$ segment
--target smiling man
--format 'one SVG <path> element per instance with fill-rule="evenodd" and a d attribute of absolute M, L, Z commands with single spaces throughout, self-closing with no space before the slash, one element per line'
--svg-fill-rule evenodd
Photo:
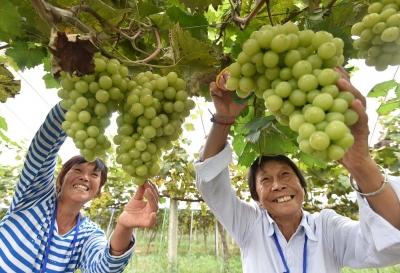
<path fill-rule="evenodd" d="M 231 186 L 228 167 L 232 157 L 232 151 L 226 140 L 231 126 L 245 105 L 236 103 L 232 98 L 232 92 L 217 87 L 215 83 L 211 84 L 210 91 L 216 111 L 211 120 L 213 124 L 202 152 L 200 161 L 196 163 L 196 184 L 203 198 L 218 219 L 239 245 L 244 273 L 258 273 L 262 272 L 275 273 L 339 273 L 343 267 L 361 268 L 385 266 L 400 263 L 400 179 L 383 175 L 370 155 L 368 147 L 368 120 L 365 110 L 365 98 L 350 84 L 349 79 L 343 69 L 337 68 L 343 77 L 336 84 L 342 90 L 351 91 L 356 98 L 352 105 L 353 110 L 357 112 L 360 118 L 351 128 L 355 143 L 340 161 L 358 183 L 357 198 L 360 211 L 360 221 L 354 221 L 338 214 L 334 210 L 325 209 L 318 213 L 311 214 L 303 209 L 303 203 L 306 190 L 306 181 L 296 165 L 285 155 L 262 156 L 254 161 L 249 171 L 248 181 L 251 197 L 255 202 L 246 203 L 238 198 Z M 220 78 L 219 86 L 225 86 L 226 75 Z"/>

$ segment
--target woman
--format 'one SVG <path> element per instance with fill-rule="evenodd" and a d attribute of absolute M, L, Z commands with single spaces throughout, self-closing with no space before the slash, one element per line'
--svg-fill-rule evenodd
<path fill-rule="evenodd" d="M 252 197 L 257 204 L 246 203 L 238 199 L 230 186 L 228 166 L 231 160 L 232 149 L 226 143 L 230 127 L 245 105 L 236 104 L 231 98 L 231 94 L 212 83 L 210 89 L 216 111 L 212 119 L 213 123 L 200 160 L 196 165 L 197 178 L 196 183 L 205 200 L 215 215 L 240 246 L 244 273 L 270 272 L 339 273 L 342 267 L 360 268 L 365 267 L 377 267 L 400 263 L 400 181 L 391 180 L 387 183 L 379 168 L 370 156 L 368 148 L 368 133 L 367 116 L 365 110 L 365 99 L 350 83 L 348 76 L 341 67 L 342 78 L 336 83 L 341 90 L 350 90 L 357 98 L 351 106 L 359 115 L 359 120 L 351 129 L 355 139 L 355 143 L 340 161 L 350 173 L 357 183 L 359 192 L 357 199 L 360 210 L 360 221 L 353 221 L 336 213 L 332 210 L 325 209 L 318 213 L 311 214 L 302 209 L 306 185 L 303 177 L 294 163 L 285 156 L 264 156 L 254 162 L 249 173 L 249 184 Z M 218 85 L 224 86 L 226 74 Z"/>
<path fill-rule="evenodd" d="M 122 272 L 129 260 L 133 251 L 135 240 L 133 233 L 133 228 L 140 227 L 151 227 L 155 224 L 158 200 L 158 192 L 153 184 L 147 183 L 140 187 L 132 199 L 128 202 L 118 220 L 109 241 L 100 227 L 80 213 L 83 205 L 98 195 L 107 178 L 107 168 L 100 159 L 88 163 L 82 156 L 75 156 L 64 164 L 55 185 L 53 181 L 58 150 L 67 137 L 61 128 L 65 112 L 58 103 L 50 112 L 42 125 L 34 137 L 28 151 L 20 178 L 10 207 L 7 213 L 0 223 L 0 272 L 73 272 L 79 268 L 83 272 L 100 272 L 104 273 L 115 272 Z"/>

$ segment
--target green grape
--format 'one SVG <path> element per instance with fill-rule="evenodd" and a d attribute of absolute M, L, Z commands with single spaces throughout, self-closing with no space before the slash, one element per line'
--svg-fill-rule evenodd
<path fill-rule="evenodd" d="M 96 92 L 95 97 L 98 102 L 104 103 L 108 102 L 109 98 L 110 97 L 108 92 L 102 89 L 100 89 Z"/>
<path fill-rule="evenodd" d="M 315 33 L 311 30 L 304 30 L 300 31 L 298 35 L 299 35 L 299 42 L 300 46 L 307 47 L 312 44 L 313 39 L 315 35 Z"/>
<path fill-rule="evenodd" d="M 276 112 L 277 111 L 282 107 L 283 103 L 282 99 L 280 96 L 276 95 L 270 95 L 265 101 L 265 105 L 267 109 L 268 109 L 272 112 Z"/>
<path fill-rule="evenodd" d="M 316 95 L 312 103 L 312 105 L 313 105 L 320 108 L 325 111 L 331 108 L 333 104 L 333 98 L 330 94 L 326 93 L 323 93 Z"/>
<path fill-rule="evenodd" d="M 306 94 L 302 91 L 298 89 L 294 90 L 293 91 L 289 97 L 289 101 L 295 106 L 299 106 L 297 107 L 303 106 L 306 102 Z"/>
<path fill-rule="evenodd" d="M 289 49 L 290 43 L 290 39 L 284 34 L 277 34 L 272 40 L 270 46 L 273 51 L 277 53 L 281 53 Z"/>
<path fill-rule="evenodd" d="M 289 67 L 291 67 L 295 64 L 302 59 L 300 52 L 297 50 L 293 50 L 288 51 L 285 56 L 284 59 L 284 63 Z"/>
<path fill-rule="evenodd" d="M 381 12 L 383 8 L 383 4 L 380 2 L 374 2 L 376 3 L 371 3 L 368 8 L 368 13 L 379 13 Z"/>
<path fill-rule="evenodd" d="M 301 151 L 308 154 L 312 154 L 315 150 L 312 148 L 308 139 L 304 139 L 299 142 L 299 147 Z"/>
<path fill-rule="evenodd" d="M 252 39 L 248 39 L 243 45 L 243 52 L 244 52 L 249 56 L 251 56 L 255 54 L 260 51 L 260 47 L 257 41 L 258 40 Z"/>
<path fill-rule="evenodd" d="M 299 136 L 304 139 L 308 139 L 311 135 L 313 133 L 317 130 L 316 129 L 314 125 L 310 123 L 306 122 L 299 127 L 298 132 Z"/>
<path fill-rule="evenodd" d="M 336 47 L 334 43 L 332 42 L 325 42 L 318 47 L 318 56 L 322 59 L 329 59 L 333 58 L 336 54 Z"/>
<path fill-rule="evenodd" d="M 241 66 L 241 74 L 246 77 L 250 77 L 254 75 L 256 72 L 256 67 L 251 63 L 246 63 Z"/>
<path fill-rule="evenodd" d="M 392 42 L 396 41 L 399 37 L 400 36 L 400 32 L 399 27 L 387 27 L 382 33 L 380 37 L 381 38 L 383 42 Z"/>
<path fill-rule="evenodd" d="M 315 131 L 317 132 L 312 133 L 309 139 L 310 145 L 313 149 L 320 151 L 327 149 L 330 144 L 330 140 L 328 135 L 324 132 L 320 131 Z"/>
<path fill-rule="evenodd" d="M 325 129 L 325 133 L 328 135 L 331 140 L 338 140 L 344 137 L 345 134 L 349 132 L 349 129 L 342 121 L 336 120 L 329 122 Z"/>
<path fill-rule="evenodd" d="M 326 115 L 326 121 L 330 122 L 331 121 L 337 120 L 340 121 L 345 122 L 345 119 L 343 114 L 342 113 L 334 112 L 328 112 Z"/>
<path fill-rule="evenodd" d="M 332 144 L 328 148 L 328 155 L 329 159 L 334 160 L 338 160 L 342 158 L 344 156 L 345 152 L 343 148 L 341 146 Z"/>
<path fill-rule="evenodd" d="M 336 112 L 343 113 L 348 109 L 348 103 L 345 99 L 339 98 L 335 98 L 331 107 L 329 110 L 332 112 Z"/>
<path fill-rule="evenodd" d="M 309 74 L 311 73 L 313 68 L 312 67 L 311 63 L 305 60 L 301 60 L 294 65 L 292 69 L 292 74 L 295 78 L 299 79 L 302 75 Z"/>
<path fill-rule="evenodd" d="M 76 99 L 75 104 L 79 109 L 85 109 L 88 105 L 88 100 L 84 97 L 80 97 Z"/>
<path fill-rule="evenodd" d="M 359 118 L 358 113 L 351 109 L 347 109 L 344 113 L 345 122 L 347 126 L 350 126 L 354 124 L 358 121 Z"/>
<path fill-rule="evenodd" d="M 335 145 L 336 144 L 343 148 L 343 149 L 347 149 L 351 147 L 354 143 L 354 136 L 350 133 L 348 133 L 344 135 L 343 138 L 339 139 L 340 140 L 335 141 Z"/>
<path fill-rule="evenodd" d="M 108 89 L 112 87 L 112 82 L 113 84 L 111 77 L 104 75 L 100 77 L 98 81 L 99 83 L 100 88 L 107 90 Z"/>
<path fill-rule="evenodd" d="M 255 86 L 254 82 L 251 78 L 243 77 L 239 79 L 239 89 L 246 92 L 250 92 L 254 90 Z"/>
<path fill-rule="evenodd" d="M 303 115 L 301 114 L 291 114 L 289 118 L 289 126 L 293 131 L 298 132 L 298 131 L 300 127 L 305 121 L 305 119 Z"/>
<path fill-rule="evenodd" d="M 289 96 L 290 95 L 292 90 L 291 85 L 287 82 L 283 81 L 279 83 L 278 83 L 274 90 L 275 94 L 281 97 L 281 98 L 285 98 Z"/>
<path fill-rule="evenodd" d="M 320 108 L 315 106 L 311 106 L 304 112 L 304 116 L 306 121 L 311 123 L 316 124 L 324 120 L 325 118 L 325 112 Z"/>
<path fill-rule="evenodd" d="M 317 77 L 316 77 L 312 74 L 303 74 L 298 80 L 298 85 L 299 89 L 305 92 L 308 92 L 317 88 L 318 86 L 318 82 Z"/>
<path fill-rule="evenodd" d="M 320 85 L 325 86 L 334 84 L 339 78 L 339 73 L 334 70 L 330 68 L 325 68 L 327 69 L 324 69 L 318 74 L 317 78 Z"/>
<path fill-rule="evenodd" d="M 279 55 L 276 53 L 272 51 L 268 51 L 264 54 L 263 59 L 263 64 L 268 68 L 273 68 L 277 66 L 279 61 Z"/>

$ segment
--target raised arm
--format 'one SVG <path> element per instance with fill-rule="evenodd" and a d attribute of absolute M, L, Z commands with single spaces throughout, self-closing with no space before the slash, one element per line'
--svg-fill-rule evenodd
<path fill-rule="evenodd" d="M 91 235 L 85 243 L 80 264 L 80 267 L 84 273 L 119 273 L 123 271 L 129 260 L 133 252 L 135 241 L 133 234 L 133 228 L 144 227 L 151 227 L 155 225 L 156 221 L 156 213 L 158 209 L 158 193 L 154 184 L 147 182 L 144 185 L 140 186 L 137 192 L 125 207 L 118 219 L 116 225 L 109 242 L 107 242 L 105 235 L 99 228 Z"/>
<path fill-rule="evenodd" d="M 29 147 L 19 181 L 17 185 L 9 212 L 11 212 L 29 207 L 34 203 L 49 197 L 54 191 L 54 184 L 52 183 L 54 174 L 54 169 L 56 164 L 57 154 L 66 137 L 61 127 L 64 117 L 65 112 L 58 103 L 51 109 L 42 125 L 36 133 Z"/>
<path fill-rule="evenodd" d="M 360 191 L 364 193 L 371 193 L 377 191 L 382 186 L 384 187 L 379 193 L 366 197 L 368 203 L 374 211 L 396 228 L 400 230 L 400 203 L 399 199 L 389 182 L 384 185 L 383 184 L 385 178 L 377 164 L 371 157 L 369 152 L 368 141 L 369 130 L 368 127 L 368 117 L 366 113 L 366 100 L 358 90 L 351 84 L 348 76 L 344 69 L 338 69 L 342 76 L 337 84 L 340 89 L 352 92 L 356 99 L 353 101 L 352 108 L 359 114 L 359 121 L 351 127 L 351 131 L 355 139 L 353 146 L 347 152 L 341 161 L 357 183 Z"/>

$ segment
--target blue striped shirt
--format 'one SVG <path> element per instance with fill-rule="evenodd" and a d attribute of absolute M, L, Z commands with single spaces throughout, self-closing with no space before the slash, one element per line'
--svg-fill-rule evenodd
<path fill-rule="evenodd" d="M 57 197 L 54 180 L 54 172 L 58 150 L 67 137 L 61 128 L 65 112 L 58 103 L 50 112 L 33 139 L 28 150 L 23 169 L 15 191 L 11 205 L 7 213 L 0 223 L 0 272 L 16 272 L 20 273 L 35 272 L 40 272 L 40 267 L 43 259 L 51 222 L 55 207 Z M 110 245 L 100 227 L 85 217 L 81 221 L 75 246 L 72 250 L 72 243 L 76 230 L 72 229 L 64 235 L 58 235 L 56 223 L 50 246 L 46 272 L 74 272 L 78 267 L 82 272 L 101 273 L 122 272 L 131 257 L 133 249 L 120 256 L 113 256 L 109 253 Z"/>

